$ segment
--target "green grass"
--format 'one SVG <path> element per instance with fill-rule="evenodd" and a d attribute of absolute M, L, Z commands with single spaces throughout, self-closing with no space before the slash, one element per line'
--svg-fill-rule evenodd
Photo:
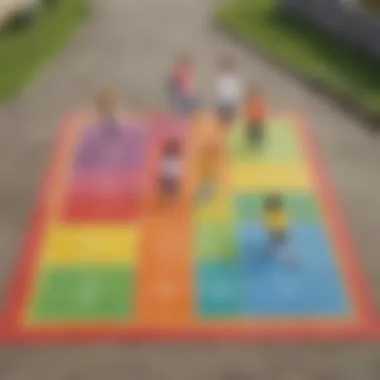
<path fill-rule="evenodd" d="M 315 29 L 297 20 L 276 12 L 273 0 L 233 0 L 224 4 L 219 8 L 217 17 L 222 24 L 243 36 L 247 41 L 275 55 L 288 65 L 322 82 L 331 88 L 345 94 L 365 109 L 380 115 L 380 71 L 373 61 L 330 39 Z"/>
<path fill-rule="evenodd" d="M 61 0 L 56 7 L 52 8 L 44 7 L 40 13 L 36 22 L 33 26 L 17 27 L 9 27 L 0 31 L 0 100 L 8 98 L 18 93 L 43 67 L 56 53 L 62 49 L 65 44 L 70 38 L 84 19 L 86 0 Z"/>

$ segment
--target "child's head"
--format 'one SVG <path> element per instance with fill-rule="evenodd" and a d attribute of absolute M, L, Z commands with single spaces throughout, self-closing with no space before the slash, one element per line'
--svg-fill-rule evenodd
<path fill-rule="evenodd" d="M 108 114 L 114 112 L 117 106 L 117 95 L 115 90 L 111 88 L 104 88 L 100 93 L 97 100 L 97 105 L 98 111 L 102 114 Z"/>
<path fill-rule="evenodd" d="M 282 210 L 284 206 L 283 201 L 283 197 L 279 194 L 270 194 L 268 195 L 267 195 L 264 201 L 264 210 L 267 211 L 278 211 Z"/>
<path fill-rule="evenodd" d="M 177 140 L 173 139 L 171 139 L 166 142 L 164 146 L 164 154 L 165 156 L 176 157 L 180 156 L 181 151 L 179 142 Z"/>

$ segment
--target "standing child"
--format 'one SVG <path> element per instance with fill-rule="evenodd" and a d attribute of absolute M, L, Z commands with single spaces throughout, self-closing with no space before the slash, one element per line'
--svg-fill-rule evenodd
<path fill-rule="evenodd" d="M 110 88 L 105 88 L 100 94 L 97 101 L 97 108 L 99 121 L 101 126 L 107 131 L 112 130 L 117 130 L 120 125 L 121 119 L 119 110 L 118 97 L 115 91 Z"/>
<path fill-rule="evenodd" d="M 251 146 L 257 146 L 261 147 L 265 136 L 265 122 L 267 115 L 267 111 L 265 101 L 260 91 L 254 88 L 251 88 L 247 96 L 245 104 L 246 128 L 247 135 L 247 139 Z"/>
<path fill-rule="evenodd" d="M 199 196 L 202 201 L 208 201 L 215 194 L 219 167 L 220 161 L 220 146 L 216 143 L 208 143 L 203 149 L 201 153 L 200 170 L 200 183 Z"/>
<path fill-rule="evenodd" d="M 225 58 L 220 61 L 219 73 L 216 82 L 216 93 L 217 111 L 220 119 L 223 125 L 229 126 L 236 116 L 239 110 L 242 90 L 239 76 L 236 70 L 235 64 L 231 58 Z"/>
<path fill-rule="evenodd" d="M 289 221 L 286 213 L 282 196 L 278 194 L 271 194 L 266 197 L 263 204 L 264 210 L 264 219 L 267 230 L 269 234 L 270 244 L 270 252 L 276 255 L 281 255 L 292 264 L 296 264 L 295 256 L 291 249 L 289 238 Z"/>
<path fill-rule="evenodd" d="M 184 54 L 175 64 L 169 80 L 169 98 L 171 105 L 175 112 L 179 113 L 181 115 L 188 115 L 194 112 L 196 108 L 195 78 L 194 67 L 192 58 Z"/>
<path fill-rule="evenodd" d="M 163 153 L 163 157 L 161 163 L 159 177 L 159 182 L 161 193 L 165 198 L 172 198 L 177 196 L 179 191 L 181 174 L 182 172 L 182 157 L 180 145 L 177 140 L 170 140 L 165 143 Z"/>

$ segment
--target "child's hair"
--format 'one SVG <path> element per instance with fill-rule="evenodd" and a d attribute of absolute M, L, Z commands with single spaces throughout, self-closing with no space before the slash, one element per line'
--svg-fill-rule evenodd
<path fill-rule="evenodd" d="M 177 156 L 180 154 L 180 150 L 181 151 L 179 142 L 175 139 L 171 139 L 166 142 L 164 146 L 164 154 L 167 155 L 173 156 Z"/>
<path fill-rule="evenodd" d="M 279 194 L 270 194 L 265 197 L 265 198 L 263 206 L 264 206 L 265 211 L 275 211 L 282 210 L 284 206 L 283 199 L 283 197 Z"/>

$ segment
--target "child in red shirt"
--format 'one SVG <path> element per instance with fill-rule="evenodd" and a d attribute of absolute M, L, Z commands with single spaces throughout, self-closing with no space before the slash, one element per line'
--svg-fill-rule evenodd
<path fill-rule="evenodd" d="M 252 88 L 248 94 L 245 104 L 245 108 L 247 135 L 248 140 L 251 145 L 261 146 L 263 142 L 265 135 L 265 123 L 267 116 L 267 107 L 264 99 L 260 91 L 256 89 Z"/>
<path fill-rule="evenodd" d="M 182 56 L 176 63 L 170 78 L 169 89 L 169 96 L 171 105 L 176 112 L 187 115 L 193 113 L 196 107 L 195 80 L 194 68 L 192 59 L 187 56 Z"/>

